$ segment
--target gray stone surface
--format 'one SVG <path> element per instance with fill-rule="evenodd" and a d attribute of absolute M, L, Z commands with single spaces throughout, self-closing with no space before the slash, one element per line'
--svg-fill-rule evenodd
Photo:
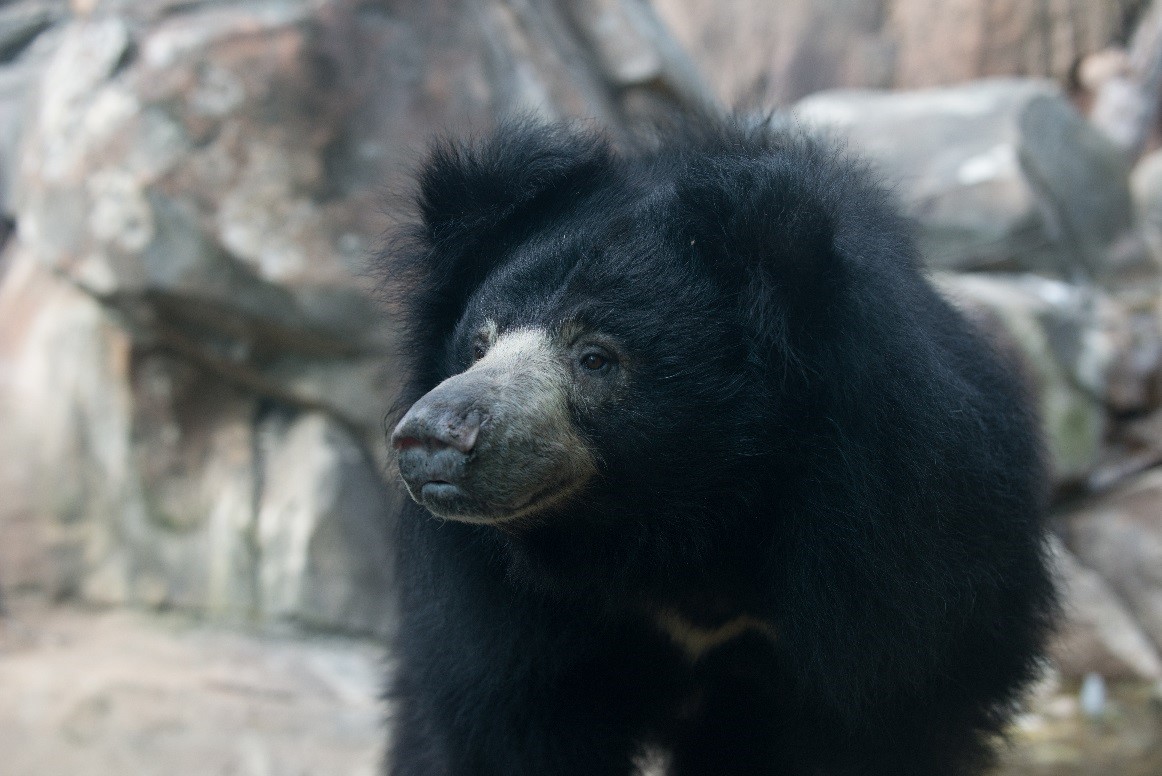
<path fill-rule="evenodd" d="M 262 459 L 262 490 L 255 529 L 258 559 L 258 581 L 262 606 L 271 616 L 291 618 L 309 625 L 354 631 L 367 630 L 367 624 L 391 622 L 393 569 L 389 551 L 395 506 L 360 446 L 343 427 L 323 414 L 313 413 L 289 419 L 272 412 L 259 424 L 257 448 Z"/>
<path fill-rule="evenodd" d="M 1132 616 L 1098 573 L 1081 565 L 1077 560 L 1059 541 L 1054 541 L 1054 552 L 1058 579 L 1064 603 L 1064 615 L 1056 630 L 1050 652 L 1054 665 L 1063 676 L 1077 680 L 1090 673 L 1097 673 L 1110 680 L 1140 679 L 1157 681 L 1162 678 L 1162 659 L 1152 642 L 1141 630 Z"/>
<path fill-rule="evenodd" d="M 1136 216 L 1144 238 L 1149 248 L 1155 269 L 1162 267 L 1162 150 L 1157 150 L 1144 156 L 1134 165 L 1130 181 Z"/>
<path fill-rule="evenodd" d="M 1045 272 L 1072 280 L 1080 276 L 1102 278 L 1140 260 L 1141 250 L 1135 247 L 1128 180 L 1129 168 L 1120 151 L 1089 126 L 1050 83 L 1025 80 L 993 80 L 951 88 L 903 92 L 842 91 L 819 93 L 796 104 L 793 111 L 804 124 L 832 131 L 849 142 L 852 150 L 868 157 L 889 181 L 898 182 L 898 193 L 917 222 L 924 258 L 936 267 L 948 269 L 1018 269 Z"/>
<path fill-rule="evenodd" d="M 21 544 L 27 554 L 0 582 L 108 604 L 130 604 L 208 612 L 224 619 L 243 622 L 288 620 L 315 627 L 364 633 L 388 631 L 391 626 L 389 545 L 395 505 L 375 462 L 350 428 L 328 415 L 258 397 L 199 366 L 163 351 L 140 351 L 108 311 L 84 293 L 44 277 L 32 263 L 20 263 L 1 293 L 19 297 L 1 305 L 4 331 L 17 334 L 2 409 L 11 420 L 2 447 L 14 473 L 6 482 L 20 511 L 0 516 L 0 539 Z"/>
<path fill-rule="evenodd" d="M 11 219 L 13 205 L 12 188 L 18 175 L 19 153 L 27 114 L 30 109 L 32 87 L 56 45 L 58 33 L 54 26 L 66 15 L 66 4 L 62 1 L 41 2 L 34 0 L 18 0 L 0 8 L 0 217 Z M 0 247 L 7 236 L 7 228 L 0 231 Z"/>
<path fill-rule="evenodd" d="M 382 647 L 366 641 L 215 629 L 176 616 L 148 618 L 138 613 L 65 610 L 40 611 L 24 608 L 0 620 L 0 741 L 5 776 L 44 776 L 54 774 L 177 776 L 375 776 L 386 739 L 386 708 L 378 698 L 383 675 Z"/>
<path fill-rule="evenodd" d="M 1118 595 L 1156 646 L 1162 649 L 1162 469 L 1153 469 L 1122 484 L 1065 516 L 1066 539 L 1070 548 L 1084 564 L 1100 573 Z"/>

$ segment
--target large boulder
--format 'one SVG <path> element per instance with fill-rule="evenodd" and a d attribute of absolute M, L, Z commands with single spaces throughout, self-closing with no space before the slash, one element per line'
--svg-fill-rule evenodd
<path fill-rule="evenodd" d="M 175 351 L 232 381 L 302 406 L 321 406 L 373 438 L 391 391 L 391 332 L 351 273 L 364 244 L 329 199 L 323 159 L 328 145 L 342 131 L 340 110 L 314 94 L 326 92 L 312 66 L 308 9 L 289 5 L 207 11 L 162 23 L 134 41 L 128 24 L 115 16 L 68 26 L 41 82 L 41 96 L 28 131 L 16 193 L 20 253 L 68 280 L 115 313 L 137 343 Z"/>
<path fill-rule="evenodd" d="M 1135 164 L 1131 177 L 1131 189 L 1137 218 L 1144 238 L 1150 250 L 1154 265 L 1156 282 L 1162 266 L 1162 150 L 1156 150 L 1146 155 Z"/>
<path fill-rule="evenodd" d="M 16 595 L 26 589 L 107 604 L 133 604 L 204 612 L 236 622 L 287 621 L 350 632 L 383 633 L 391 627 L 389 547 L 396 503 L 360 438 L 333 416 L 258 396 L 220 379 L 216 373 L 162 351 L 138 348 L 113 315 L 85 293 L 53 281 L 30 262 L 18 262 L 0 294 L 0 330 L 12 338 L 3 343 L 10 359 L 0 411 L 12 421 L 2 442 L 8 498 L 0 511 L 0 545 L 12 550 L 15 562 L 0 565 L 0 586 Z"/>
<path fill-rule="evenodd" d="M 1064 521 L 1067 545 L 1085 565 L 1101 573 L 1157 647 L 1162 648 L 1162 469 L 1153 469 L 1126 482 L 1066 515 Z"/>
<path fill-rule="evenodd" d="M 942 269 L 1018 269 L 1053 274 L 1067 279 L 1107 277 L 1128 265 L 1141 264 L 1145 253 L 1134 233 L 1128 180 L 1129 166 L 1122 153 L 1086 122 L 1050 83 L 1030 80 L 992 80 L 953 88 L 903 92 L 843 91 L 820 93 L 797 103 L 793 112 L 804 124 L 832 132 L 848 142 L 852 150 L 866 156 L 897 189 L 909 213 L 916 219 L 925 260 Z"/>
<path fill-rule="evenodd" d="M 1064 615 L 1054 635 L 1050 651 L 1054 663 L 1062 675 L 1069 678 L 1079 679 L 1090 673 L 1097 673 L 1109 679 L 1157 680 L 1162 678 L 1162 661 L 1157 650 L 1116 595 L 1098 573 L 1081 565 L 1073 555 L 1058 541 L 1053 542 L 1053 553 L 1063 604 Z"/>

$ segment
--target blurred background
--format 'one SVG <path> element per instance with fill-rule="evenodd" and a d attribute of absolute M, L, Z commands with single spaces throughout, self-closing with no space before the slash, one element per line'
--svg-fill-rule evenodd
<path fill-rule="evenodd" d="M 936 283 L 1006 347 L 1021 354 L 1035 383 L 1054 465 L 1055 550 L 1069 608 L 1044 679 L 1015 725 L 1002 774 L 1156 776 L 1162 773 L 1162 157 L 1162 3 L 1140 0 L 586 0 L 11 0 L 0 5 L 0 663 L 0 772 L 7 774 L 375 774 L 384 739 L 382 639 L 393 629 L 389 537 L 399 497 L 389 488 L 382 423 L 397 383 L 393 326 L 363 268 L 407 193 L 407 177 L 433 132 L 481 133 L 512 112 L 594 119 L 617 140 L 676 108 L 713 104 L 793 110 L 801 123 L 841 137 L 879 166 L 911 213 Z"/>

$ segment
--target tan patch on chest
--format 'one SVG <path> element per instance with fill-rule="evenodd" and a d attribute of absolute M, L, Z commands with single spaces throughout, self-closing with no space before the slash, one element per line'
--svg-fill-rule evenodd
<path fill-rule="evenodd" d="M 749 632 L 754 632 L 772 641 L 777 640 L 777 632 L 772 623 L 750 615 L 741 615 L 712 626 L 696 624 L 675 610 L 661 610 L 654 613 L 653 618 L 656 625 L 671 638 L 693 663 L 715 649 Z"/>

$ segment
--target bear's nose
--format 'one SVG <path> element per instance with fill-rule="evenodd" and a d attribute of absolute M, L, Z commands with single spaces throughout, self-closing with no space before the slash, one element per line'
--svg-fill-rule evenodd
<path fill-rule="evenodd" d="M 443 448 L 450 448 L 467 455 L 474 449 L 481 427 L 481 414 L 474 410 L 466 412 L 450 407 L 434 405 L 421 400 L 406 413 L 391 435 L 391 444 L 398 452 L 420 447 L 435 453 Z"/>

